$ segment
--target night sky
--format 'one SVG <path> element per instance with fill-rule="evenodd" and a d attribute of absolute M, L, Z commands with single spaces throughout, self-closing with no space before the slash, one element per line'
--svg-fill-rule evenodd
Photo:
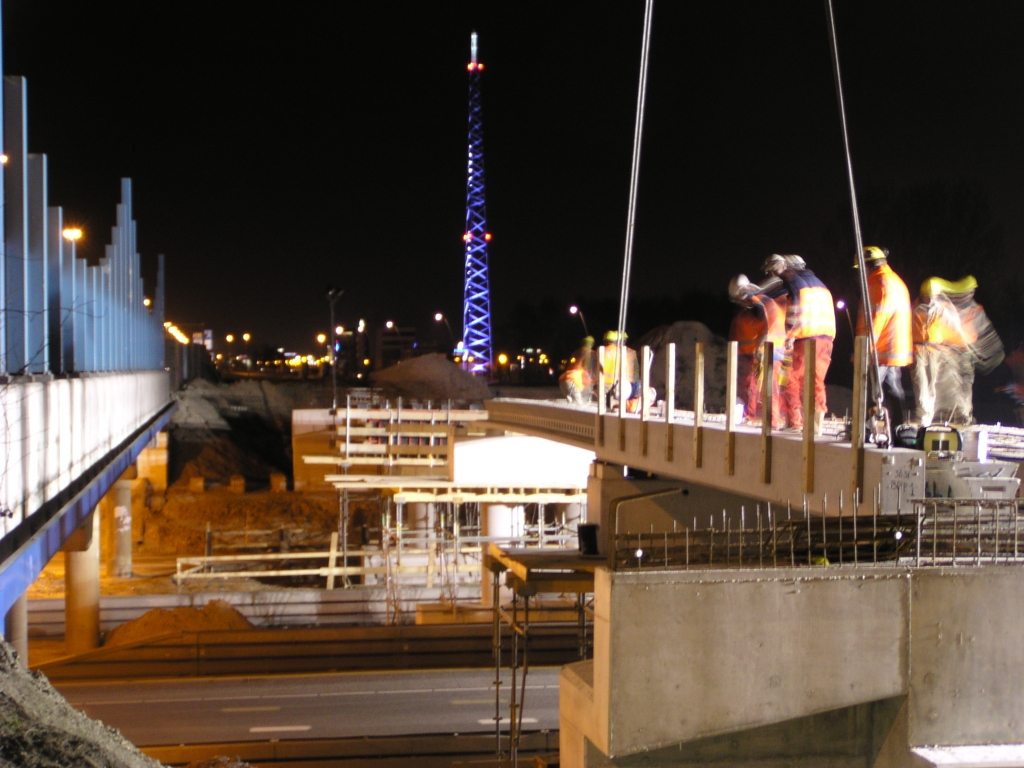
<path fill-rule="evenodd" d="M 87 231 L 80 251 L 97 258 L 108 240 L 122 175 L 134 178 L 140 250 L 147 265 L 167 254 L 168 320 L 225 334 L 251 332 L 258 341 L 304 349 L 327 324 L 326 286 L 345 288 L 337 310 L 343 324 L 391 319 L 435 336 L 434 311 L 461 318 L 469 32 L 480 33 L 493 307 L 498 344 L 522 341 L 514 327 L 527 302 L 542 322 L 577 333 L 565 309 L 573 301 L 594 309 L 596 325 L 619 292 L 643 15 L 643 2 L 408 2 L 280 3 L 3 0 L 3 71 L 28 77 L 30 150 L 50 155 L 50 200 Z M 819 1 L 698 3 L 658 0 L 655 9 L 632 292 L 635 306 L 686 307 L 678 298 L 700 290 L 721 294 L 735 271 L 759 278 L 761 261 L 771 252 L 799 252 L 840 296 L 851 290 L 852 239 L 843 153 L 823 4 Z M 913 284 L 932 270 L 975 271 L 998 317 L 1019 306 L 1019 255 L 1024 251 L 1022 126 L 1024 2 L 940 3 L 835 0 L 854 163 L 867 241 L 893 247 L 892 264 Z"/>

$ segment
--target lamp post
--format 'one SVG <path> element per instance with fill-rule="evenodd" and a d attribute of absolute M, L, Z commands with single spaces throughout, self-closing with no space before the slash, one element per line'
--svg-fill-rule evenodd
<path fill-rule="evenodd" d="M 82 337 L 76 327 L 80 321 L 75 316 L 78 308 L 73 306 L 69 318 L 70 332 L 72 336 L 70 344 L 62 343 L 62 354 L 69 350 L 65 357 L 63 367 L 65 371 L 74 369 L 76 364 L 74 358 L 77 354 L 74 348 L 75 344 L 74 337 Z M 72 281 L 77 273 L 76 268 L 76 253 L 77 241 L 83 237 L 83 231 L 77 227 L 68 227 L 63 230 L 62 235 L 70 244 L 70 257 Z M 80 295 L 85 286 L 71 288 L 74 295 Z M 7 163 L 7 156 L 2 154 L 3 163 Z M 84 356 L 81 360 L 83 369 L 85 366 Z M 69 331 L 62 328 L 62 334 Z"/>
<path fill-rule="evenodd" d="M 336 287 L 330 287 L 327 292 L 326 296 L 330 309 L 330 323 L 329 327 L 331 331 L 330 358 L 332 381 L 332 407 L 331 411 L 332 415 L 337 412 L 337 384 L 335 352 L 336 340 L 338 333 L 335 323 L 335 305 L 337 301 L 343 293 L 343 290 Z"/>
<path fill-rule="evenodd" d="M 851 332 L 851 337 L 855 337 L 856 335 L 847 303 L 842 299 L 837 300 L 835 305 L 837 309 L 845 312 Z"/>
<path fill-rule="evenodd" d="M 434 316 L 435 322 L 443 322 L 448 331 L 451 343 L 451 348 L 454 349 L 456 345 L 453 332 L 446 316 L 442 312 L 437 312 Z"/>
<path fill-rule="evenodd" d="M 585 319 L 584 315 L 581 309 L 577 305 L 572 305 L 569 309 L 570 314 L 578 315 L 583 325 L 586 336 L 590 336 Z"/>

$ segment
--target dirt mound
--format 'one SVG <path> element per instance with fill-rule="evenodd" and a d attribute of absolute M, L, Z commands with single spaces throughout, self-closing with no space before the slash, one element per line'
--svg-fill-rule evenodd
<path fill-rule="evenodd" d="M 372 382 L 386 391 L 389 396 L 441 402 L 450 400 L 477 402 L 493 397 L 485 381 L 465 371 L 450 361 L 442 354 L 429 354 L 407 360 L 371 375 Z"/>
<path fill-rule="evenodd" d="M 650 371 L 651 383 L 660 392 L 664 392 L 665 382 L 665 346 L 669 343 L 676 343 L 676 408 L 693 409 L 695 344 L 702 341 L 705 345 L 705 409 L 710 412 L 723 412 L 725 403 L 726 361 L 726 340 L 716 335 L 700 322 L 683 321 L 653 329 L 631 344 L 638 352 L 645 345 L 651 347 L 654 355 Z"/>
<path fill-rule="evenodd" d="M 105 645 L 120 645 L 143 641 L 149 638 L 172 632 L 191 632 L 226 630 L 246 630 L 253 629 L 253 625 L 232 606 L 222 600 L 212 600 L 201 609 L 189 607 L 179 607 L 171 610 L 163 609 L 156 609 L 149 611 L 138 618 L 121 625 L 110 632 L 106 639 Z"/>
<path fill-rule="evenodd" d="M 0 766 L 17 766 L 25 768 L 63 768 L 67 766 L 103 766 L 107 768 L 161 768 L 161 764 L 145 756 L 117 731 L 89 718 L 69 705 L 41 673 L 29 673 L 18 664 L 9 645 L 0 640 Z"/>

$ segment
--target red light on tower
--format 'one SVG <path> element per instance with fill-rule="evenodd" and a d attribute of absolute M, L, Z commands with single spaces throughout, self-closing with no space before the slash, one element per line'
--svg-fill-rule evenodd
<path fill-rule="evenodd" d="M 490 233 L 486 233 L 484 236 L 485 241 L 489 242 L 492 238 L 492 236 Z"/>
<path fill-rule="evenodd" d="M 482 63 L 478 63 L 480 64 L 477 64 L 477 69 L 481 71 L 483 70 L 484 66 Z"/>
<path fill-rule="evenodd" d="M 476 64 L 475 64 L 471 62 L 467 66 L 468 71 L 472 71 L 476 68 Z"/>

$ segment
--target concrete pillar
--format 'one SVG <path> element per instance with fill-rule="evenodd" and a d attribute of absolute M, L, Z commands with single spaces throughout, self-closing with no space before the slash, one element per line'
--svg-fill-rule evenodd
<path fill-rule="evenodd" d="M 19 661 L 23 667 L 27 668 L 29 651 L 28 644 L 28 622 L 27 599 L 23 593 L 14 603 L 5 617 L 4 628 L 4 636 L 7 641 L 18 653 Z"/>
<path fill-rule="evenodd" d="M 95 510 L 86 521 L 69 537 L 64 546 L 65 568 L 65 643 L 67 651 L 71 654 L 81 653 L 99 647 L 99 596 L 100 592 L 99 569 L 99 516 Z"/>
<path fill-rule="evenodd" d="M 132 576 L 132 484 L 130 480 L 121 479 L 116 482 L 113 489 L 114 500 L 113 521 L 115 534 L 114 543 L 113 576 L 128 578 Z"/>
<path fill-rule="evenodd" d="M 433 527 L 432 523 L 431 504 L 418 502 L 405 505 L 405 526 L 407 530 L 411 532 L 424 533 L 430 531 Z"/>

